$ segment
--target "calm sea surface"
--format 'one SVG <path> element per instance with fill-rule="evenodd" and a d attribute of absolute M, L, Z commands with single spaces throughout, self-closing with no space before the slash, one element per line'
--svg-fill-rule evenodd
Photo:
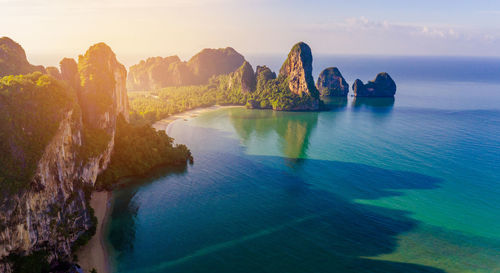
<path fill-rule="evenodd" d="M 115 190 L 108 238 L 114 272 L 298 272 L 500 272 L 500 60 L 475 58 L 358 57 L 320 56 L 315 61 L 315 76 L 326 66 L 338 66 L 350 84 L 358 77 L 365 81 L 381 71 L 389 71 L 399 87 L 395 99 L 339 99 L 327 101 L 331 109 L 323 112 L 278 112 L 238 108 L 222 109 L 172 123 L 166 132 L 180 143 L 188 144 L 196 161 L 184 170 L 161 170 L 133 186 Z M 284 57 L 250 57 L 252 64 L 268 63 L 275 71 Z"/>

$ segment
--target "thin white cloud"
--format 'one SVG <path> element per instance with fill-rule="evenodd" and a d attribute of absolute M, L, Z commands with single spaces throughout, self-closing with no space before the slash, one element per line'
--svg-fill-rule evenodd
<path fill-rule="evenodd" d="M 382 21 L 370 20 L 363 16 L 359 17 L 349 18 L 339 22 L 334 22 L 319 24 L 309 25 L 308 28 L 322 31 L 326 30 L 333 31 L 343 31 L 352 32 L 356 31 L 361 32 L 370 32 L 374 34 L 378 34 L 391 35 L 399 37 L 410 36 L 430 38 L 430 39 L 465 40 L 480 40 L 489 41 L 500 40 L 500 28 L 487 30 L 481 29 L 466 28 L 457 26 L 446 26 L 434 25 L 399 23 L 390 22 L 386 20 Z"/>

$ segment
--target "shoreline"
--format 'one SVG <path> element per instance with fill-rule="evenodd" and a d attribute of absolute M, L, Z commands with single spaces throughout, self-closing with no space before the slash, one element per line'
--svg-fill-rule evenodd
<path fill-rule="evenodd" d="M 78 265 L 82 268 L 83 272 L 88 273 L 95 268 L 98 273 L 111 273 L 110 255 L 105 241 L 106 237 L 106 229 L 111 212 L 111 208 L 112 192 L 104 191 L 99 192 L 95 191 L 91 195 L 90 206 L 94 209 L 94 213 L 98 220 L 98 224 L 96 229 L 96 233 L 87 244 L 81 247 L 76 254 L 78 258 Z M 157 130 L 167 130 L 168 126 L 173 122 L 180 119 L 188 119 L 196 117 L 201 114 L 225 108 L 245 107 L 238 105 L 215 105 L 213 106 L 197 108 L 175 114 L 159 121 L 156 122 L 151 126 Z"/>
<path fill-rule="evenodd" d="M 90 206 L 94 209 L 94 213 L 98 220 L 98 223 L 96 229 L 96 233 L 87 244 L 82 247 L 76 254 L 78 258 L 78 263 L 85 273 L 89 273 L 94 267 L 98 273 L 110 273 L 111 271 L 108 250 L 105 243 L 106 229 L 111 211 L 111 203 L 112 193 L 107 191 L 103 191 L 99 192 L 93 192 L 91 197 Z"/>
<path fill-rule="evenodd" d="M 212 105 L 214 106 L 202 107 L 196 108 L 175 114 L 168 117 L 164 119 L 157 121 L 151 126 L 157 130 L 162 130 L 166 131 L 169 125 L 173 122 L 179 119 L 189 119 L 197 116 L 204 113 L 221 109 L 227 108 L 231 108 L 246 107 L 242 105 Z"/>

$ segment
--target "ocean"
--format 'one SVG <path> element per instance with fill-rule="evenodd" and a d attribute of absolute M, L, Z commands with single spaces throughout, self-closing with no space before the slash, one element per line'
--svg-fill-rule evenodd
<path fill-rule="evenodd" d="M 325 101 L 330 110 L 321 112 L 278 112 L 237 108 L 224 108 L 172 123 L 166 131 L 176 142 L 188 145 L 194 155 L 194 164 L 182 169 L 158 170 L 149 177 L 113 192 L 114 205 L 107 236 L 113 269 L 117 272 L 385 272 L 500 272 L 500 59 L 448 57 L 317 56 L 314 60 L 315 78 L 327 66 L 337 66 L 350 84 L 357 78 L 368 81 L 381 71 L 389 72 L 399 88 L 394 99 L 332 99 Z M 276 72 L 285 56 L 256 56 L 247 58 L 253 65 L 267 64 Z"/>

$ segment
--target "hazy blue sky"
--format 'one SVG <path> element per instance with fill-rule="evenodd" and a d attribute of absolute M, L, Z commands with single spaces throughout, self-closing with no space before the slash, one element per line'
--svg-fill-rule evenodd
<path fill-rule="evenodd" d="M 309 43 L 315 54 L 372 54 L 395 55 L 467 55 L 500 56 L 500 1 L 475 0 L 470 1 L 434 0 L 404 1 L 398 0 L 370 1 L 366 0 L 358 1 L 249 0 L 245 1 L 229 0 L 145 0 L 141 1 L 121 0 L 90 0 L 84 1 L 62 0 L 0 0 L 1 13 L 0 20 L 0 36 L 8 36 L 21 43 L 29 55 L 50 54 L 76 55 L 85 51 L 91 44 L 102 41 L 108 43 L 119 56 L 134 55 L 152 56 L 177 54 L 185 58 L 205 47 L 218 47 L 231 46 L 244 54 L 269 53 L 286 53 L 294 42 L 302 41 Z"/>

